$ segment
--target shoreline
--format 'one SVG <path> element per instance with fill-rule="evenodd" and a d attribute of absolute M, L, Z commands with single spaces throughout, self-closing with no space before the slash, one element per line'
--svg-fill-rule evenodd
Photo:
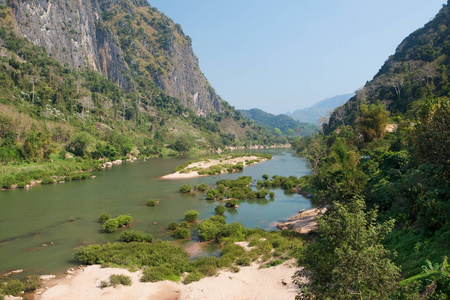
<path fill-rule="evenodd" d="M 82 299 L 86 300 L 103 299 L 164 299 L 168 300 L 183 299 L 205 299 L 259 299 L 276 300 L 293 299 L 300 289 L 292 282 L 292 277 L 299 268 L 293 265 L 296 261 L 292 259 L 280 265 L 268 268 L 260 268 L 259 263 L 254 263 L 250 266 L 241 267 L 239 273 L 233 273 L 227 270 L 220 270 L 217 275 L 204 278 L 198 281 L 186 285 L 180 282 L 165 281 L 153 282 L 140 282 L 141 270 L 134 272 L 119 268 L 103 268 L 99 265 L 94 265 L 81 268 L 63 278 L 49 280 L 45 282 L 44 287 L 35 293 L 33 300 L 54 300 L 58 299 L 75 300 Z M 109 276 L 114 274 L 122 274 L 130 277 L 132 281 L 132 286 L 122 286 L 101 288 L 101 281 L 109 281 Z"/>

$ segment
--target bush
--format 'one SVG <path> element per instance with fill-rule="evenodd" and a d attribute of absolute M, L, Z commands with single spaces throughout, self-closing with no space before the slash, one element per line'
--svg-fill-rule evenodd
<path fill-rule="evenodd" d="M 199 212 L 198 212 L 194 210 L 190 210 L 185 213 L 185 219 L 186 221 L 191 223 L 196 221 L 199 215 Z"/>
<path fill-rule="evenodd" d="M 179 225 L 177 223 L 173 222 L 169 224 L 168 227 L 169 230 L 173 230 L 177 229 Z"/>
<path fill-rule="evenodd" d="M 207 190 L 208 189 L 208 185 L 204 183 L 201 184 L 197 186 L 196 185 L 196 189 L 203 192 Z"/>
<path fill-rule="evenodd" d="M 133 221 L 133 217 L 132 217 L 129 215 L 120 215 L 116 218 L 118 222 L 118 227 L 122 227 L 128 225 Z"/>
<path fill-rule="evenodd" d="M 160 201 L 157 199 L 151 199 L 147 201 L 146 205 L 149 206 L 155 206 L 159 205 Z"/>
<path fill-rule="evenodd" d="M 183 184 L 185 185 L 180 186 L 179 190 L 181 191 L 179 192 L 186 193 L 187 193 L 191 191 L 192 190 L 192 186 L 188 184 Z"/>
<path fill-rule="evenodd" d="M 179 227 L 184 228 L 190 228 L 190 224 L 186 221 L 182 221 L 179 226 Z"/>
<path fill-rule="evenodd" d="M 221 184 L 218 184 L 216 190 L 217 188 L 218 192 L 222 194 L 225 190 L 225 185 Z"/>
<path fill-rule="evenodd" d="M 174 274 L 174 270 L 172 270 L 169 266 L 165 265 L 166 266 L 147 267 L 143 272 L 143 276 L 141 277 L 141 281 L 144 282 L 155 282 L 164 280 L 179 281 L 179 274 Z"/>
<path fill-rule="evenodd" d="M 236 207 L 238 203 L 238 201 L 234 199 L 233 199 L 226 201 L 226 202 L 225 206 L 228 207 Z"/>
<path fill-rule="evenodd" d="M 104 213 L 99 217 L 98 222 L 103 224 L 107 221 L 111 219 L 111 216 L 109 214 L 105 213 Z"/>
<path fill-rule="evenodd" d="M 150 234 L 145 233 L 141 231 L 128 230 L 121 233 L 120 238 L 125 242 L 149 242 L 149 243 L 153 241 L 153 236 Z"/>
<path fill-rule="evenodd" d="M 250 266 L 251 262 L 251 258 L 248 256 L 241 256 L 243 257 L 239 257 L 236 261 L 236 264 L 240 266 Z"/>
<path fill-rule="evenodd" d="M 54 179 L 52 178 L 46 178 L 42 180 L 41 183 L 41 184 L 45 185 L 46 184 L 51 184 L 55 183 Z"/>
<path fill-rule="evenodd" d="M 27 278 L 27 282 L 25 283 L 25 287 L 24 291 L 27 292 L 32 292 L 39 288 L 41 284 L 41 281 L 40 276 L 36 275 L 32 275 Z"/>
<path fill-rule="evenodd" d="M 197 271 L 193 271 L 195 272 L 192 272 L 188 275 L 185 277 L 184 282 L 186 284 L 188 284 L 192 282 L 198 281 L 205 277 L 203 274 Z"/>
<path fill-rule="evenodd" d="M 216 197 L 218 193 L 218 191 L 214 189 L 211 189 L 207 191 L 206 198 L 208 200 L 214 200 Z"/>
<path fill-rule="evenodd" d="M 103 231 L 108 233 L 112 233 L 112 232 L 116 231 L 119 226 L 119 223 L 117 219 L 110 219 L 106 221 L 105 221 L 103 225 Z"/>
<path fill-rule="evenodd" d="M 219 204 L 221 205 L 217 205 L 215 209 L 215 213 L 218 215 L 223 215 L 225 213 L 226 209 L 223 205 Z"/>
<path fill-rule="evenodd" d="M 174 230 L 172 234 L 173 237 L 179 239 L 185 239 L 190 237 L 190 233 L 189 229 L 185 228 L 178 228 Z"/>
<path fill-rule="evenodd" d="M 130 286 L 132 285 L 132 281 L 130 277 L 125 275 L 122 275 L 114 274 L 110 276 L 110 282 L 111 286 L 115 286 L 120 285 Z"/>
<path fill-rule="evenodd" d="M 5 295 L 9 295 L 16 296 L 23 291 L 24 291 L 25 287 L 23 283 L 21 281 L 17 280 L 9 280 L 3 285 L 2 289 L 2 293 Z"/>

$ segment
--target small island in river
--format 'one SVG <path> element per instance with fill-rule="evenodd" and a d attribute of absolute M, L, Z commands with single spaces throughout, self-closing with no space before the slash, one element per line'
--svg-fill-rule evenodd
<path fill-rule="evenodd" d="M 244 167 L 268 160 L 272 159 L 272 155 L 268 154 L 225 154 L 227 155 L 216 156 L 213 158 L 206 158 L 196 161 L 189 161 L 182 165 L 176 167 L 173 173 L 160 177 L 163 179 L 183 179 L 227 173 L 242 171 Z"/>

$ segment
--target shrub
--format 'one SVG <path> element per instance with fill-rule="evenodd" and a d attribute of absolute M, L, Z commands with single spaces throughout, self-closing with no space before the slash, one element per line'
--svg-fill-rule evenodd
<path fill-rule="evenodd" d="M 151 199 L 147 201 L 146 205 L 149 206 L 155 206 L 159 205 L 160 201 L 157 199 Z"/>
<path fill-rule="evenodd" d="M 196 189 L 203 192 L 207 190 L 208 189 L 208 185 L 204 183 L 201 184 L 197 186 L 196 185 Z"/>
<path fill-rule="evenodd" d="M 186 221 L 191 223 L 196 221 L 199 215 L 199 212 L 198 212 L 194 210 L 190 210 L 185 213 L 185 219 Z"/>
<path fill-rule="evenodd" d="M 27 292 L 32 292 L 39 288 L 41 284 L 41 281 L 40 276 L 36 275 L 32 275 L 27 278 L 27 283 L 26 281 L 24 291 Z"/>
<path fill-rule="evenodd" d="M 112 233 L 112 232 L 116 231 L 119 226 L 119 223 L 117 219 L 110 219 L 106 221 L 105 221 L 103 225 L 103 231 L 108 233 Z"/>
<path fill-rule="evenodd" d="M 149 242 L 149 243 L 153 241 L 153 236 L 150 234 L 145 233 L 141 231 L 128 230 L 121 233 L 120 238 L 125 242 Z"/>
<path fill-rule="evenodd" d="M 179 190 L 181 191 L 179 192 L 186 193 L 187 193 L 191 191 L 192 189 L 191 185 L 187 184 L 183 184 L 185 185 L 180 186 Z"/>
<path fill-rule="evenodd" d="M 215 213 L 218 215 L 223 215 L 225 213 L 226 209 L 223 205 L 219 204 L 221 205 L 217 205 L 215 209 Z"/>
<path fill-rule="evenodd" d="M 25 286 L 24 285 L 21 281 L 17 280 L 8 280 L 2 287 L 2 293 L 5 295 L 9 295 L 16 296 L 23 291 L 24 291 Z"/>
<path fill-rule="evenodd" d="M 190 233 L 189 229 L 185 228 L 178 228 L 174 230 L 172 234 L 173 237 L 179 239 L 185 239 L 190 237 Z"/>
<path fill-rule="evenodd" d="M 55 183 L 54 179 L 50 178 L 46 178 L 42 180 L 41 183 L 42 184 L 51 184 Z"/>
<path fill-rule="evenodd" d="M 225 185 L 221 184 L 218 184 L 216 190 L 217 188 L 218 192 L 222 194 L 225 190 Z"/>
<path fill-rule="evenodd" d="M 233 199 L 227 201 L 226 202 L 225 206 L 228 207 L 236 207 L 238 203 L 237 200 Z"/>
<path fill-rule="evenodd" d="M 17 188 L 23 188 L 28 184 L 25 182 L 20 182 L 17 184 Z"/>
<path fill-rule="evenodd" d="M 168 227 L 169 230 L 173 230 L 177 229 L 179 225 L 177 223 L 173 222 L 169 224 Z"/>
<path fill-rule="evenodd" d="M 216 197 L 218 193 L 218 191 L 214 189 L 211 189 L 207 191 L 206 198 L 208 200 L 214 200 Z"/>
<path fill-rule="evenodd" d="M 270 198 L 274 198 L 275 197 L 275 193 L 274 192 L 270 192 L 269 195 Z"/>
<path fill-rule="evenodd" d="M 264 180 L 268 180 L 269 179 L 269 175 L 267 174 L 263 174 L 262 177 Z"/>
<path fill-rule="evenodd" d="M 122 275 L 114 274 L 110 276 L 110 282 L 111 286 L 115 286 L 120 285 L 130 286 L 132 285 L 132 281 L 130 277 L 125 275 Z"/>
<path fill-rule="evenodd" d="M 144 270 L 141 279 L 142 282 L 155 282 L 164 280 L 179 281 L 179 274 L 173 274 L 177 272 L 173 270 L 167 264 L 163 266 L 149 267 Z"/>
<path fill-rule="evenodd" d="M 190 228 L 190 224 L 186 221 L 182 221 L 179 226 L 179 227 L 184 228 Z"/>
<path fill-rule="evenodd" d="M 195 272 L 192 272 L 185 277 L 184 282 L 185 284 L 189 284 L 189 283 L 201 280 L 204 276 L 205 277 L 204 275 L 197 271 L 193 271 Z"/>
<path fill-rule="evenodd" d="M 104 212 L 101 216 L 100 214 L 100 218 L 99 216 L 98 222 L 103 224 L 107 221 L 111 219 L 111 216 L 109 214 L 105 213 Z"/>
<path fill-rule="evenodd" d="M 236 261 L 236 264 L 240 266 L 250 266 L 251 262 L 251 258 L 248 256 L 241 256 L 243 257 L 239 257 Z"/>
<path fill-rule="evenodd" d="M 108 282 L 104 281 L 101 281 L 100 284 L 100 286 L 102 289 L 105 288 L 109 286 Z"/>
<path fill-rule="evenodd" d="M 116 218 L 118 222 L 118 227 L 120 227 L 128 225 L 133 221 L 133 217 L 132 217 L 129 215 L 120 215 Z"/>

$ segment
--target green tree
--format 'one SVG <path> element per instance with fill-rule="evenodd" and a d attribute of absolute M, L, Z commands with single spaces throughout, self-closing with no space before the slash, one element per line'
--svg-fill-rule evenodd
<path fill-rule="evenodd" d="M 191 223 L 197 220 L 198 216 L 199 216 L 199 212 L 198 212 L 194 210 L 190 210 L 185 213 L 185 219 L 186 221 Z"/>
<path fill-rule="evenodd" d="M 385 134 L 385 131 L 388 120 L 389 112 L 385 110 L 383 105 L 380 103 L 376 104 L 372 104 L 368 105 L 362 104 L 360 108 L 359 116 L 357 117 L 356 124 L 359 132 L 362 136 L 365 142 L 370 142 L 376 139 L 383 138 Z"/>
<path fill-rule="evenodd" d="M 308 277 L 308 281 L 298 280 L 297 284 L 301 287 L 302 293 L 298 295 L 296 299 L 391 299 L 398 290 L 399 269 L 389 258 L 390 252 L 383 247 L 381 241 L 388 232 L 392 229 L 394 224 L 393 220 L 378 224 L 376 211 L 365 212 L 365 202 L 361 197 L 356 197 L 345 205 L 335 202 L 327 214 L 319 222 L 319 237 L 307 249 L 303 258 L 299 263 L 306 268 L 296 273 L 299 280 Z"/>

